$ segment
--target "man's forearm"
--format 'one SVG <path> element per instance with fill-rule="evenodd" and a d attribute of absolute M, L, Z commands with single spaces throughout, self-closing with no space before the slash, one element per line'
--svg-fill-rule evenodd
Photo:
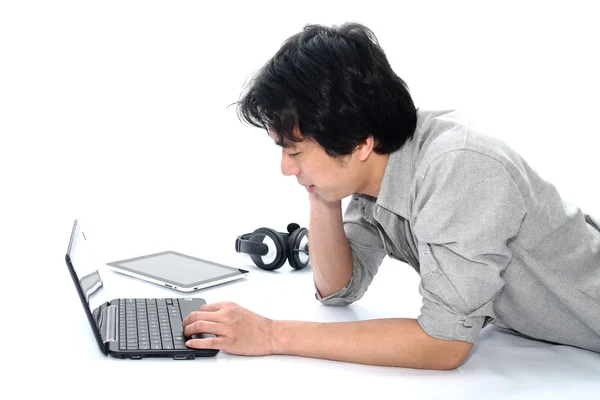
<path fill-rule="evenodd" d="M 320 294 L 324 297 L 336 292 L 347 284 L 352 274 L 352 253 L 344 231 L 341 207 L 341 202 L 327 203 L 313 195 L 311 202 L 309 229 L 309 245 L 310 257 L 315 283 Z"/>
<path fill-rule="evenodd" d="M 472 349 L 472 344 L 461 341 L 451 341 L 434 338 L 425 333 L 415 319 L 378 319 L 372 320 L 349 322 L 325 323 L 294 321 L 273 321 L 273 353 L 326 359 L 356 363 L 387 366 L 396 366 L 413 368 L 446 370 L 455 368 L 462 364 Z"/>

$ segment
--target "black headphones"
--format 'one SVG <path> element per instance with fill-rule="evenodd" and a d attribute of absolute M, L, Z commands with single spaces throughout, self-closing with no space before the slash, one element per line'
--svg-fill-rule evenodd
<path fill-rule="evenodd" d="M 288 233 L 278 232 L 272 229 L 264 227 L 256 229 L 254 232 L 245 234 L 237 237 L 235 244 L 236 252 L 241 253 L 249 254 L 254 263 L 260 268 L 266 270 L 275 270 L 279 268 L 288 260 L 291 267 L 297 270 L 303 269 L 309 264 L 308 245 L 308 230 L 295 223 L 290 223 L 287 227 Z"/>

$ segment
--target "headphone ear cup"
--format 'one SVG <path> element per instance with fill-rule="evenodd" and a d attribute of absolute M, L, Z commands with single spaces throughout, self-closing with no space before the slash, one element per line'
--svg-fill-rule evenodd
<path fill-rule="evenodd" d="M 287 245 L 288 249 L 288 261 L 291 267 L 297 270 L 305 268 L 309 263 L 309 257 L 305 249 L 308 245 L 308 230 L 305 228 L 299 228 L 290 234 Z"/>
<path fill-rule="evenodd" d="M 250 254 L 251 258 L 258 267 L 265 270 L 275 270 L 280 268 L 286 261 L 288 252 L 285 241 L 282 239 L 280 234 L 274 230 L 269 228 L 259 228 L 250 235 L 249 240 L 254 242 L 267 244 L 269 248 L 268 253 L 264 256 L 257 254 Z"/>

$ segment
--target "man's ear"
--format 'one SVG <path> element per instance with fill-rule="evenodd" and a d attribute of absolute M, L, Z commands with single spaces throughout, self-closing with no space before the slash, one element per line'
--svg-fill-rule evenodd
<path fill-rule="evenodd" d="M 358 145 L 355 151 L 357 156 L 360 161 L 366 161 L 373 151 L 375 143 L 374 144 L 374 139 L 372 136 L 368 136 L 370 137 L 367 137 L 365 141 L 364 141 Z"/>

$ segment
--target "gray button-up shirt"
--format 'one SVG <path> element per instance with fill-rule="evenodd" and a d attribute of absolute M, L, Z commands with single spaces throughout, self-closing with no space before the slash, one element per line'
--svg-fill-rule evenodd
<path fill-rule="evenodd" d="M 385 255 L 406 262 L 421 275 L 419 290 L 423 301 L 418 321 L 425 332 L 436 338 L 461 340 L 474 343 L 483 327 L 490 323 L 532 338 L 576 346 L 600 352 L 600 220 L 585 214 L 577 207 L 564 201 L 553 185 L 543 179 L 511 148 L 497 139 L 479 132 L 463 122 L 454 111 L 419 111 L 415 136 L 399 150 L 390 155 L 378 196 L 355 195 L 344 213 L 344 228 L 353 253 L 353 273 L 348 285 L 324 299 L 316 290 L 317 299 L 328 305 L 347 305 L 361 298 L 372 281 Z"/>

